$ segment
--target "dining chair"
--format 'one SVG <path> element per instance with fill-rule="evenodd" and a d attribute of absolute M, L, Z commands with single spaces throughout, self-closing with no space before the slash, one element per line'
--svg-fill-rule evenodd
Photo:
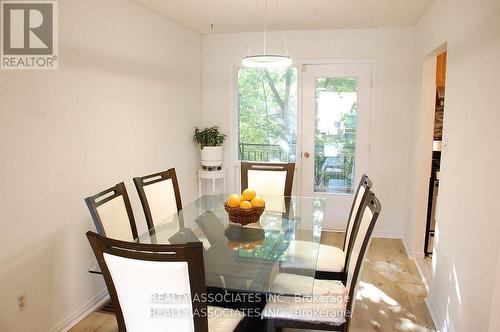
<path fill-rule="evenodd" d="M 290 216 L 293 212 L 290 206 L 290 200 L 288 197 L 292 195 L 293 180 L 295 165 L 294 163 L 263 163 L 241 162 L 241 190 L 248 188 L 254 189 L 256 193 L 264 198 L 266 203 L 266 210 L 275 212 L 284 213 Z"/>
<path fill-rule="evenodd" d="M 170 217 L 182 209 L 181 196 L 175 170 L 176 169 L 172 168 L 165 171 L 160 172 L 140 177 L 133 178 L 144 212 L 148 228 L 151 229 L 167 220 Z"/>
<path fill-rule="evenodd" d="M 168 245 L 146 244 L 109 239 L 92 232 L 87 232 L 87 237 L 101 269 L 114 307 L 119 331 L 141 332 L 152 331 L 234 331 L 244 316 L 240 311 L 229 309 L 218 310 L 217 307 L 207 306 L 205 299 L 207 299 L 202 245 L 200 241 L 183 244 Z"/>
<path fill-rule="evenodd" d="M 271 292 L 294 294 L 305 294 L 310 293 L 312 287 L 312 296 L 303 298 L 295 296 L 275 298 L 270 298 L 263 312 L 263 317 L 267 319 L 268 332 L 284 327 L 305 329 L 343 331 L 347 332 L 349 328 L 350 318 L 353 311 L 356 297 L 356 290 L 366 251 L 369 245 L 374 226 L 381 211 L 381 204 L 370 190 L 367 199 L 362 206 L 359 223 L 353 228 L 354 238 L 351 249 L 351 253 L 346 266 L 346 277 L 345 282 L 330 280 L 316 279 L 312 277 L 286 273 L 278 273 L 272 283 Z"/>
<path fill-rule="evenodd" d="M 293 183 L 293 179 L 295 167 L 295 163 L 263 163 L 241 162 L 241 189 L 242 191 L 247 188 L 252 188 L 260 195 L 268 195 L 291 196 Z"/>
<path fill-rule="evenodd" d="M 138 237 L 138 234 L 129 198 L 124 183 L 122 182 L 112 187 L 105 190 L 95 195 L 85 198 L 85 201 L 95 225 L 98 233 L 107 237 L 127 241 L 132 241 Z"/>
<path fill-rule="evenodd" d="M 372 182 L 366 174 L 363 174 L 356 191 L 350 211 L 342 248 L 330 245 L 320 244 L 318 249 L 318 245 L 312 242 L 297 240 L 293 242 L 293 255 L 296 261 L 287 261 L 282 264 L 281 269 L 287 269 L 314 268 L 316 271 L 316 278 L 323 279 L 339 280 L 344 281 L 346 276 L 344 267 L 345 267 L 349 258 L 350 249 L 354 239 L 352 231 L 360 220 L 361 212 L 364 203 L 369 197 L 369 193 L 372 187 Z"/>

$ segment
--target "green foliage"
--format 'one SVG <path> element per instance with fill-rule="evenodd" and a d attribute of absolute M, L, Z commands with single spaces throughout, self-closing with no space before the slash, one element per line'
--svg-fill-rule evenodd
<path fill-rule="evenodd" d="M 327 159 L 323 154 L 324 153 L 316 153 L 315 156 L 315 161 L 314 165 L 315 169 L 314 179 L 316 185 L 320 185 L 321 179 L 323 175 L 323 167 Z"/>
<path fill-rule="evenodd" d="M 344 114 L 340 120 L 340 129 L 336 135 L 328 135 L 324 132 L 316 132 L 315 143 L 316 147 L 315 168 L 315 185 L 320 186 L 322 182 L 324 187 L 327 185 L 329 179 L 337 179 L 344 180 L 345 190 L 351 191 L 353 182 L 352 173 L 355 160 L 356 124 L 357 103 L 354 103 L 349 112 Z M 316 91 L 324 91 L 340 93 L 351 92 L 356 92 L 358 88 L 358 82 L 357 78 L 346 77 L 336 78 L 320 78 L 316 80 Z M 334 146 L 339 153 L 338 156 L 329 160 L 324 156 L 324 145 Z M 340 173 L 336 172 L 331 172 L 332 167 L 334 169 L 340 169 Z"/>
<path fill-rule="evenodd" d="M 238 95 L 239 117 L 239 143 L 244 144 L 263 144 L 276 145 L 283 142 L 291 143 L 295 141 L 296 123 L 296 68 L 279 69 L 247 68 L 238 70 Z"/>
<path fill-rule="evenodd" d="M 332 92 L 356 92 L 358 89 L 358 79 L 353 77 L 344 77 L 340 78 L 318 78 L 316 81 L 316 88 L 325 89 Z"/>
<path fill-rule="evenodd" d="M 220 132 L 219 128 L 216 126 L 211 126 L 213 127 L 208 127 L 200 130 L 197 126 L 193 136 L 193 141 L 200 144 L 200 148 L 207 146 L 219 146 L 223 145 L 226 135 Z"/>
<path fill-rule="evenodd" d="M 243 160 L 262 161 L 278 160 L 285 161 L 295 161 L 295 147 L 297 127 L 297 73 L 295 68 L 280 69 L 244 68 L 238 71 L 239 146 L 240 158 Z M 341 154 L 335 162 L 342 168 L 342 176 L 348 186 L 352 183 L 351 174 L 353 167 L 356 136 L 356 115 L 357 107 L 355 103 L 349 113 L 344 115 L 341 120 L 342 131 L 337 135 L 328 135 L 322 132 L 317 132 L 315 136 L 315 179 L 316 186 L 328 179 L 328 175 L 323 171 L 327 165 L 332 159 L 324 155 L 324 147 L 334 145 Z M 318 78 L 316 82 L 316 88 L 338 93 L 349 92 L 356 92 L 358 88 L 358 79 L 354 77 L 338 77 L 334 78 Z M 284 149 L 282 145 L 288 145 L 290 151 Z"/>

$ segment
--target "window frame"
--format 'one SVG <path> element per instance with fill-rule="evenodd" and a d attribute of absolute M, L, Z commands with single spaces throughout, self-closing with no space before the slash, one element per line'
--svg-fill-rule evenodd
<path fill-rule="evenodd" d="M 369 173 L 373 166 L 373 154 L 372 152 L 375 148 L 375 136 L 374 119 L 377 115 L 376 101 L 374 95 L 377 88 L 377 60 L 372 57 L 338 57 L 336 58 L 328 57 L 326 58 L 298 58 L 294 59 L 291 67 L 297 68 L 297 137 L 302 138 L 297 140 L 296 149 L 297 157 L 295 169 L 293 194 L 302 195 L 302 179 L 303 145 L 302 139 L 304 110 L 303 99 L 303 93 L 304 67 L 310 65 L 349 64 L 366 64 L 371 66 L 371 81 L 370 112 L 369 137 L 370 141 L 366 168 Z M 241 162 L 238 155 L 239 124 L 237 92 L 238 74 L 238 70 L 245 67 L 241 65 L 241 60 L 234 60 L 229 62 L 225 70 L 231 77 L 226 87 L 230 94 L 228 107 L 231 111 L 229 113 L 229 119 L 231 132 L 228 133 L 227 146 L 228 155 L 224 158 L 227 160 L 228 180 L 228 189 L 236 192 L 240 190 L 240 172 Z M 334 195 L 343 196 L 353 195 L 351 194 L 333 194 L 328 194 L 316 195 L 319 197 L 329 197 Z M 237 137 L 234 133 L 238 133 Z"/>
<path fill-rule="evenodd" d="M 232 101 L 231 124 L 232 132 L 236 134 L 230 136 L 230 147 L 231 153 L 230 159 L 233 163 L 233 167 L 240 167 L 241 162 L 247 160 L 240 160 L 239 155 L 239 116 L 238 93 L 238 73 L 240 69 L 247 69 L 242 65 L 233 65 L 233 72 L 231 85 Z M 296 98 L 297 102 L 296 123 L 296 143 L 295 150 L 296 160 L 294 161 L 297 169 L 301 161 L 302 150 L 301 146 L 302 120 L 302 63 L 291 64 L 290 68 L 295 68 L 297 73 L 296 80 Z"/>
<path fill-rule="evenodd" d="M 314 195 L 322 195 L 326 196 L 331 195 L 354 195 L 356 190 L 357 183 L 356 178 L 356 171 L 354 166 L 353 178 L 351 192 L 324 191 L 316 191 L 315 185 L 313 185 L 313 191 Z M 334 79 L 339 78 L 356 78 L 358 86 L 359 87 L 359 76 L 351 76 L 347 75 L 345 76 L 341 76 L 333 77 Z M 359 127 L 357 122 L 359 115 L 357 110 L 356 113 L 356 137 L 357 137 Z M 324 77 L 320 75 L 315 77 L 315 92 L 317 88 L 316 84 L 318 79 L 327 78 L 330 77 Z M 356 138 L 355 146 L 355 156 L 354 160 L 355 166 L 357 162 L 356 152 L 358 145 Z M 314 113 L 314 117 L 317 119 L 318 106 L 316 102 Z M 315 133 L 317 133 L 317 123 L 315 120 L 314 127 Z M 356 90 L 357 96 L 357 103 L 360 98 Z M 315 101 L 317 102 L 318 98 L 315 95 Z M 314 170 L 314 174 L 312 175 L 316 175 Z M 316 138 L 315 136 L 314 142 Z"/>

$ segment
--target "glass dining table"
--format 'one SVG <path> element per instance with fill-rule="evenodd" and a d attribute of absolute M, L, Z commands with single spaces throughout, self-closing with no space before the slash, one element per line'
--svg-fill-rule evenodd
<path fill-rule="evenodd" d="M 321 198 L 301 197 L 297 196 L 287 197 L 263 196 L 266 202 L 266 207 L 258 222 L 243 226 L 230 222 L 224 204 L 227 194 L 203 196 L 186 206 L 179 212 L 138 237 L 137 242 L 151 244 L 181 244 L 189 242 L 203 242 L 207 290 L 215 292 L 251 293 L 302 296 L 312 296 L 320 240 L 327 200 Z M 273 287 L 274 280 L 279 273 L 288 272 L 287 265 L 299 266 L 292 273 L 308 276 L 309 283 L 302 284 L 290 294 L 289 289 L 285 292 Z M 97 264 L 88 271 L 94 273 L 101 273 Z"/>

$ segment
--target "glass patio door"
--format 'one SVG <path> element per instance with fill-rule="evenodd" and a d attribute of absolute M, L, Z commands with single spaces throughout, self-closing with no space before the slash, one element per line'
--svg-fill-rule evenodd
<path fill-rule="evenodd" d="M 301 157 L 301 194 L 305 196 L 319 196 L 329 199 L 328 219 L 326 217 L 324 227 L 328 229 L 341 229 L 345 228 L 352 200 L 358 183 L 363 173 L 368 173 L 370 130 L 371 78 L 371 64 L 361 63 L 351 64 L 308 65 L 303 67 L 302 78 L 302 132 Z"/>

